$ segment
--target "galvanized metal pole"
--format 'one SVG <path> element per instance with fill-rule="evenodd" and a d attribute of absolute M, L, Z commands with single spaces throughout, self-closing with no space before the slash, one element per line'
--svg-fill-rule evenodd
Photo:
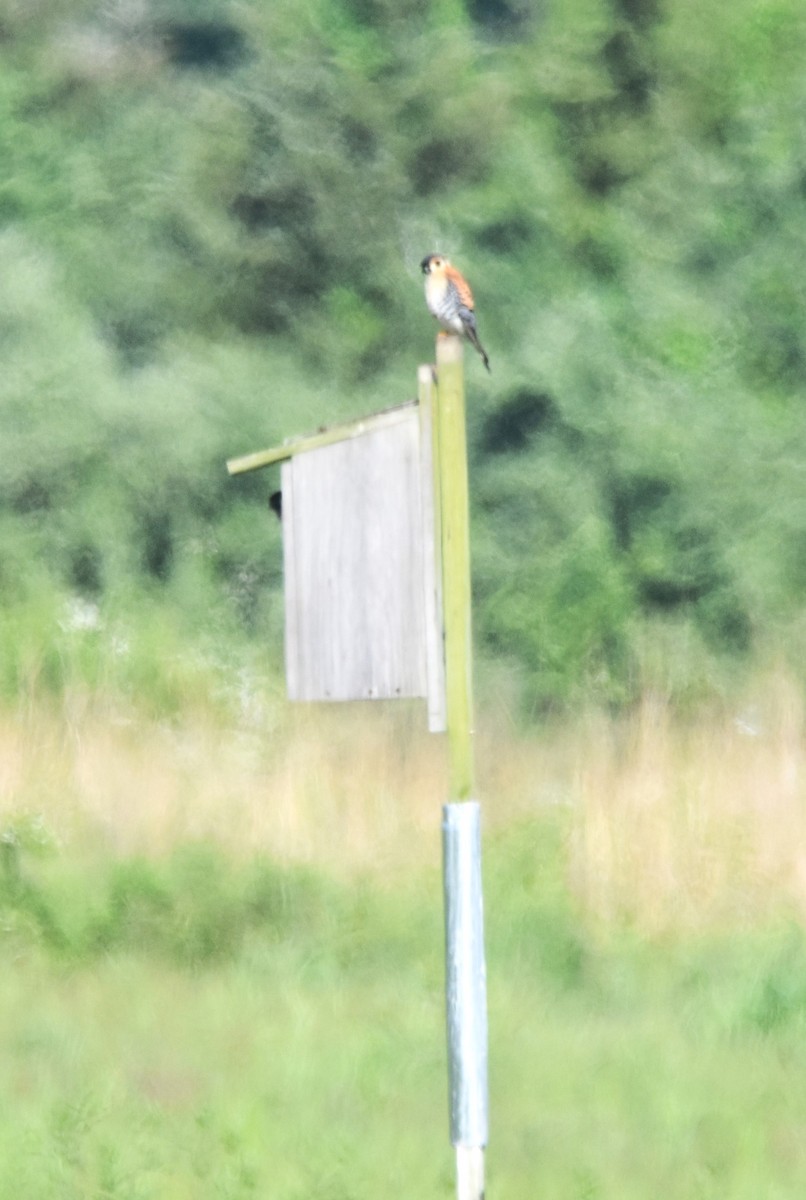
<path fill-rule="evenodd" d="M 484 950 L 481 866 L 480 811 L 476 801 L 445 804 L 443 811 L 443 839 L 446 945 L 446 1001 L 448 1044 L 451 1140 L 456 1150 L 457 1200 L 481 1200 L 484 1194 L 484 1152 L 488 1139 L 486 971 Z"/>
<path fill-rule="evenodd" d="M 449 1069 L 451 1139 L 456 1151 L 457 1200 L 484 1200 L 484 1152 L 488 1137 L 487 1024 L 479 804 L 472 798 L 474 790 L 471 610 L 468 488 L 462 340 L 452 334 L 437 337 L 437 382 L 435 446 L 439 497 L 445 649 L 445 677 L 451 801 L 443 808 L 443 847 L 446 937 L 446 999 Z"/>

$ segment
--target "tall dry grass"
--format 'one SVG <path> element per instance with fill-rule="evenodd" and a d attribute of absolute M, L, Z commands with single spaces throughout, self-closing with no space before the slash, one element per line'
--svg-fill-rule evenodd
<path fill-rule="evenodd" d="M 232 853 L 266 853 L 282 861 L 320 864 L 335 872 L 371 871 L 381 877 L 439 859 L 440 810 L 447 788 L 444 739 L 427 734 L 418 704 L 316 707 L 270 705 L 258 720 L 229 724 L 202 712 L 177 725 L 109 711 L 97 702 L 67 711 L 33 708 L 0 716 L 0 820 L 5 827 L 32 816 L 57 840 L 111 854 L 163 854 L 187 839 L 213 840 Z M 582 911 L 597 920 L 629 922 L 650 931 L 762 919 L 781 908 L 806 919 L 806 741 L 803 700 L 798 688 L 780 671 L 761 681 L 748 704 L 681 719 L 661 697 L 649 696 L 631 716 L 586 715 L 577 721 L 526 733 L 498 718 L 481 715 L 477 744 L 479 787 L 488 834 L 522 823 L 525 831 L 549 812 L 564 823 L 567 881 Z"/>
<path fill-rule="evenodd" d="M 570 857 L 572 883 L 586 909 L 606 919 L 630 919 L 643 928 L 700 927 L 716 923 L 759 920 L 782 910 L 806 919 L 806 742 L 802 691 L 785 675 L 780 673 L 767 678 L 744 709 L 703 713 L 698 719 L 676 720 L 665 702 L 649 695 L 631 721 L 614 723 L 594 722 L 588 732 L 573 783 L 575 810 Z"/>
<path fill-rule="evenodd" d="M 180 722 L 157 721 L 93 704 L 69 712 L 40 708 L 0 715 L 0 822 L 8 825 L 33 813 L 58 841 L 99 848 L 113 855 L 163 855 L 187 840 L 211 840 L 233 854 L 267 853 L 282 861 L 306 862 L 348 870 L 409 864 L 427 854 L 426 843 L 438 844 L 438 814 L 444 795 L 445 768 L 440 744 L 421 730 L 420 714 L 409 707 L 344 706 L 321 708 L 275 705 L 259 719 L 231 725 L 202 708 Z"/>

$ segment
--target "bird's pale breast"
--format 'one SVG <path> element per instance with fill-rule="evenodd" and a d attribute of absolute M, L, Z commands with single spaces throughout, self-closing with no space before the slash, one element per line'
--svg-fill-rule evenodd
<path fill-rule="evenodd" d="M 446 330 L 462 334 L 463 330 L 463 324 L 459 314 L 460 298 L 455 286 L 447 279 L 429 276 L 426 281 L 425 292 L 428 309 Z"/>

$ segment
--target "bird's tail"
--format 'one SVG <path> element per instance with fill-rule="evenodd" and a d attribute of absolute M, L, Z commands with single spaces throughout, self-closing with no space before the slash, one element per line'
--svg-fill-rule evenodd
<path fill-rule="evenodd" d="M 468 339 L 480 355 L 488 372 L 491 372 L 489 359 L 479 339 L 476 325 L 475 316 L 471 309 L 466 308 L 460 311 L 460 315 L 465 333 Z"/>

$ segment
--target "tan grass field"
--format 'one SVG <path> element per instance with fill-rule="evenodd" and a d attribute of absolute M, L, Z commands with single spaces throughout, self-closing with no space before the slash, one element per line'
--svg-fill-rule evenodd
<path fill-rule="evenodd" d="M 75 698 L 58 710 L 38 706 L 0 716 L 0 819 L 7 830 L 23 820 L 57 843 L 112 855 L 160 855 L 189 840 L 212 840 L 234 855 L 268 854 L 281 861 L 320 865 L 337 874 L 363 872 L 392 879 L 413 866 L 439 862 L 440 812 L 447 786 L 444 738 L 428 734 L 419 704 L 292 707 L 275 698 L 248 721 L 227 723 L 203 710 L 179 723 L 161 722 Z M 556 813 L 564 823 L 567 880 L 581 910 L 596 921 L 626 920 L 651 932 L 762 920 L 781 909 L 806 919 L 806 738 L 803 700 L 796 686 L 780 671 L 760 681 L 744 705 L 716 708 L 683 720 L 658 696 L 648 696 L 633 714 L 615 718 L 596 713 L 529 732 L 500 714 L 481 713 L 476 738 L 478 787 L 487 835 Z"/>

